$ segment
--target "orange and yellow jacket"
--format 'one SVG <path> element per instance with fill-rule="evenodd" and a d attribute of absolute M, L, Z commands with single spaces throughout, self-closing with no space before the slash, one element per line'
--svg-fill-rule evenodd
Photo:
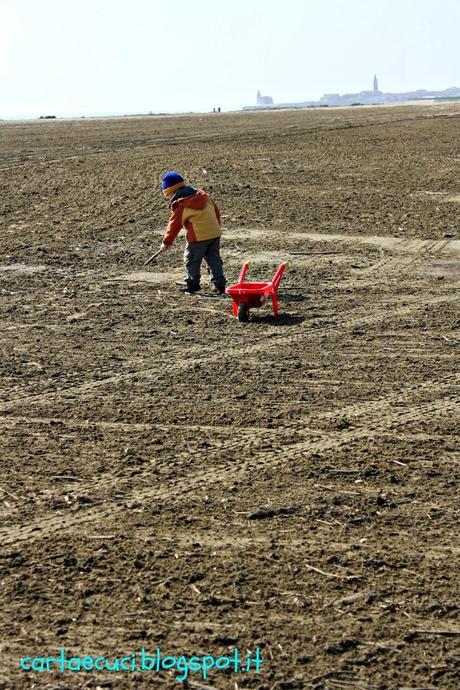
<path fill-rule="evenodd" d="M 185 228 L 187 232 L 187 242 L 191 243 L 215 238 L 222 235 L 220 224 L 221 219 L 219 208 L 203 189 L 197 190 L 191 187 L 185 187 L 177 191 L 170 203 L 171 213 L 166 231 L 162 242 L 167 245 L 172 245 L 181 229 Z"/>

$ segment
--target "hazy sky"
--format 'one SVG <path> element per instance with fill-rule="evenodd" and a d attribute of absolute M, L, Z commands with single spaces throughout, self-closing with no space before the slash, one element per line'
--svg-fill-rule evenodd
<path fill-rule="evenodd" d="M 255 102 L 257 88 L 280 103 L 316 99 L 326 92 L 352 92 L 372 88 L 373 74 L 377 73 L 381 91 L 401 91 L 422 88 L 442 89 L 453 85 L 460 86 L 460 0 L 195 0 L 0 0 L 0 117 L 102 113 L 155 112 L 224 109 L 236 109 Z"/>

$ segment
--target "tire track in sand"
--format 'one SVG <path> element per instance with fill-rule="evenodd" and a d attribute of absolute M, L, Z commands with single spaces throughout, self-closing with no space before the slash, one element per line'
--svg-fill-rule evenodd
<path fill-rule="evenodd" d="M 360 271 L 360 275 L 371 276 L 375 276 L 380 273 L 387 275 L 393 275 L 405 271 L 408 267 L 423 263 L 428 260 L 443 253 L 451 241 L 451 238 L 439 240 L 403 240 L 395 246 L 398 254 L 386 256 L 376 263 Z M 403 255 L 407 252 L 406 256 Z"/>
<path fill-rule="evenodd" d="M 370 313 L 367 305 L 346 313 L 340 318 L 324 325 L 300 327 L 295 334 L 271 337 L 268 341 L 262 336 L 259 341 L 251 345 L 242 345 L 232 346 L 207 357 L 205 362 L 201 357 L 173 362 L 167 370 L 172 373 L 179 373 L 192 369 L 197 365 L 211 365 L 224 359 L 238 359 L 241 355 L 246 356 L 269 351 L 275 348 L 288 346 L 309 337 L 318 337 L 343 328 L 370 325 L 398 317 L 402 318 L 419 309 L 428 306 L 434 306 L 459 300 L 455 293 L 437 296 L 410 295 L 400 295 L 393 307 L 387 304 L 380 310 Z M 161 362 L 154 367 L 149 367 L 139 371 L 116 374 L 106 378 L 66 387 L 62 387 L 55 390 L 2 402 L 0 404 L 0 413 L 12 409 L 18 405 L 38 402 L 51 398 L 56 401 L 68 394 L 91 394 L 109 385 L 116 385 L 126 380 L 149 381 L 157 376 L 162 369 Z"/>
<path fill-rule="evenodd" d="M 188 495 L 200 490 L 208 490 L 211 485 L 232 483 L 237 479 L 241 480 L 251 472 L 259 474 L 265 470 L 279 468 L 287 463 L 304 462 L 312 454 L 340 448 L 358 439 L 375 437 L 391 428 L 397 428 L 402 424 L 413 423 L 434 416 L 454 413 L 458 410 L 459 402 L 457 397 L 448 397 L 431 402 L 423 403 L 395 410 L 390 409 L 377 419 L 373 428 L 359 427 L 347 431 L 328 433 L 324 438 L 312 440 L 303 439 L 292 443 L 280 449 L 253 449 L 253 455 L 247 459 L 247 446 L 246 439 L 231 440 L 218 449 L 217 453 L 208 453 L 205 461 L 211 465 L 211 469 L 207 466 L 170 480 L 166 478 L 161 485 L 132 490 L 121 503 L 110 503 L 106 505 L 83 508 L 77 513 L 65 514 L 48 513 L 22 525 L 15 525 L 0 530 L 0 543 L 4 546 L 11 546 L 23 542 L 58 534 L 68 534 L 73 532 L 82 536 L 90 536 L 84 530 L 79 532 L 77 528 L 85 528 L 97 523 L 99 532 L 104 531 L 109 532 L 113 531 L 113 519 L 117 523 L 119 514 L 126 510 L 126 499 L 140 502 L 170 500 L 178 504 Z M 240 454 L 242 460 L 236 463 L 230 462 L 217 466 L 211 462 L 216 454 L 217 458 L 230 449 L 246 451 Z M 89 488 L 96 490 L 102 483 L 90 482 Z M 114 479 L 113 477 L 101 480 L 105 483 Z"/>
<path fill-rule="evenodd" d="M 63 431 L 82 430 L 91 431 L 95 429 L 119 432 L 169 431 L 180 430 L 194 431 L 206 433 L 213 432 L 225 434 L 234 434 L 235 428 L 234 424 L 216 425 L 157 422 L 133 422 L 80 419 L 73 417 L 68 418 L 55 415 L 49 416 L 8 415 L 0 416 L 0 426 L 12 428 L 18 424 L 37 425 L 61 425 Z M 428 380 L 409 387 L 405 387 L 403 391 L 396 391 L 388 395 L 369 400 L 361 401 L 327 411 L 322 411 L 302 417 L 296 424 L 309 420 L 315 422 L 319 420 L 341 418 L 345 417 L 358 418 L 369 421 L 371 416 L 383 408 L 391 410 L 394 405 L 406 404 L 404 399 L 414 394 L 427 392 L 448 393 L 450 389 L 458 384 L 457 378 L 454 373 L 443 382 Z M 250 435 L 255 431 L 273 436 L 285 433 L 277 428 L 251 425 L 249 429 L 239 428 L 239 434 Z M 316 429 L 309 424 L 302 429 L 296 429 L 296 433 L 310 433 Z"/>

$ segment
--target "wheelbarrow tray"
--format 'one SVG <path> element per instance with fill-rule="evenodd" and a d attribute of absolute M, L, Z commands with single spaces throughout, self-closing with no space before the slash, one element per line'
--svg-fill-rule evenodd
<path fill-rule="evenodd" d="M 229 287 L 226 291 L 233 299 L 237 308 L 240 303 L 247 303 L 248 308 L 258 308 L 264 305 L 268 297 L 272 292 L 272 286 L 268 283 L 240 283 Z"/>
<path fill-rule="evenodd" d="M 247 261 L 243 266 L 238 283 L 228 287 L 225 292 L 233 298 L 233 314 L 240 316 L 239 307 L 241 304 L 245 305 L 246 310 L 243 321 L 247 319 L 249 308 L 258 308 L 264 305 L 270 295 L 271 296 L 275 315 L 277 314 L 278 310 L 277 292 L 281 278 L 287 264 L 285 263 L 281 264 L 277 270 L 271 282 L 244 282 L 244 278 L 249 267 L 249 263 Z"/>

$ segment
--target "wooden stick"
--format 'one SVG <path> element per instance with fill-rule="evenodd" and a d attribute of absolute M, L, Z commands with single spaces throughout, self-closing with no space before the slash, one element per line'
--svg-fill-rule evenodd
<path fill-rule="evenodd" d="M 159 250 L 154 253 L 154 254 L 150 256 L 144 264 L 144 266 L 145 266 L 152 262 L 162 251 L 160 248 Z"/>
<path fill-rule="evenodd" d="M 412 634 L 419 634 L 436 635 L 451 636 L 455 636 L 460 635 L 460 629 L 448 630 L 439 630 L 419 629 L 413 630 L 409 632 Z"/>
<path fill-rule="evenodd" d="M 308 564 L 304 564 L 307 569 L 327 577 L 329 577 L 348 580 L 355 579 L 361 579 L 359 576 L 351 575 L 350 576 L 346 575 L 341 575 L 330 573 L 328 573 Z"/>
<path fill-rule="evenodd" d="M 50 479 L 69 481 L 80 482 L 83 481 L 79 478 L 74 476 L 66 475 L 54 475 L 50 477 L 52 478 Z"/>
<path fill-rule="evenodd" d="M 381 686 L 371 685 L 358 681 L 354 681 L 336 680 L 331 678 L 328 682 L 334 685 L 341 687 L 353 687 L 367 689 L 377 689 Z"/>
<path fill-rule="evenodd" d="M 205 685 L 197 682 L 188 680 L 188 687 L 192 688 L 196 688 L 198 690 L 218 690 L 213 686 Z"/>
<path fill-rule="evenodd" d="M 7 495 L 16 500 L 19 500 L 17 496 L 13 494 L 2 488 L 0 488 L 0 490 L 4 492 Z"/>
<path fill-rule="evenodd" d="M 289 253 L 293 255 L 305 255 L 309 256 L 326 255 L 334 255 L 343 254 L 344 252 L 333 251 L 321 252 L 306 252 L 290 251 Z"/>
<path fill-rule="evenodd" d="M 153 583 L 149 583 L 153 586 L 158 586 L 167 582 L 173 579 L 173 576 L 171 576 L 164 579 L 155 581 Z"/>

